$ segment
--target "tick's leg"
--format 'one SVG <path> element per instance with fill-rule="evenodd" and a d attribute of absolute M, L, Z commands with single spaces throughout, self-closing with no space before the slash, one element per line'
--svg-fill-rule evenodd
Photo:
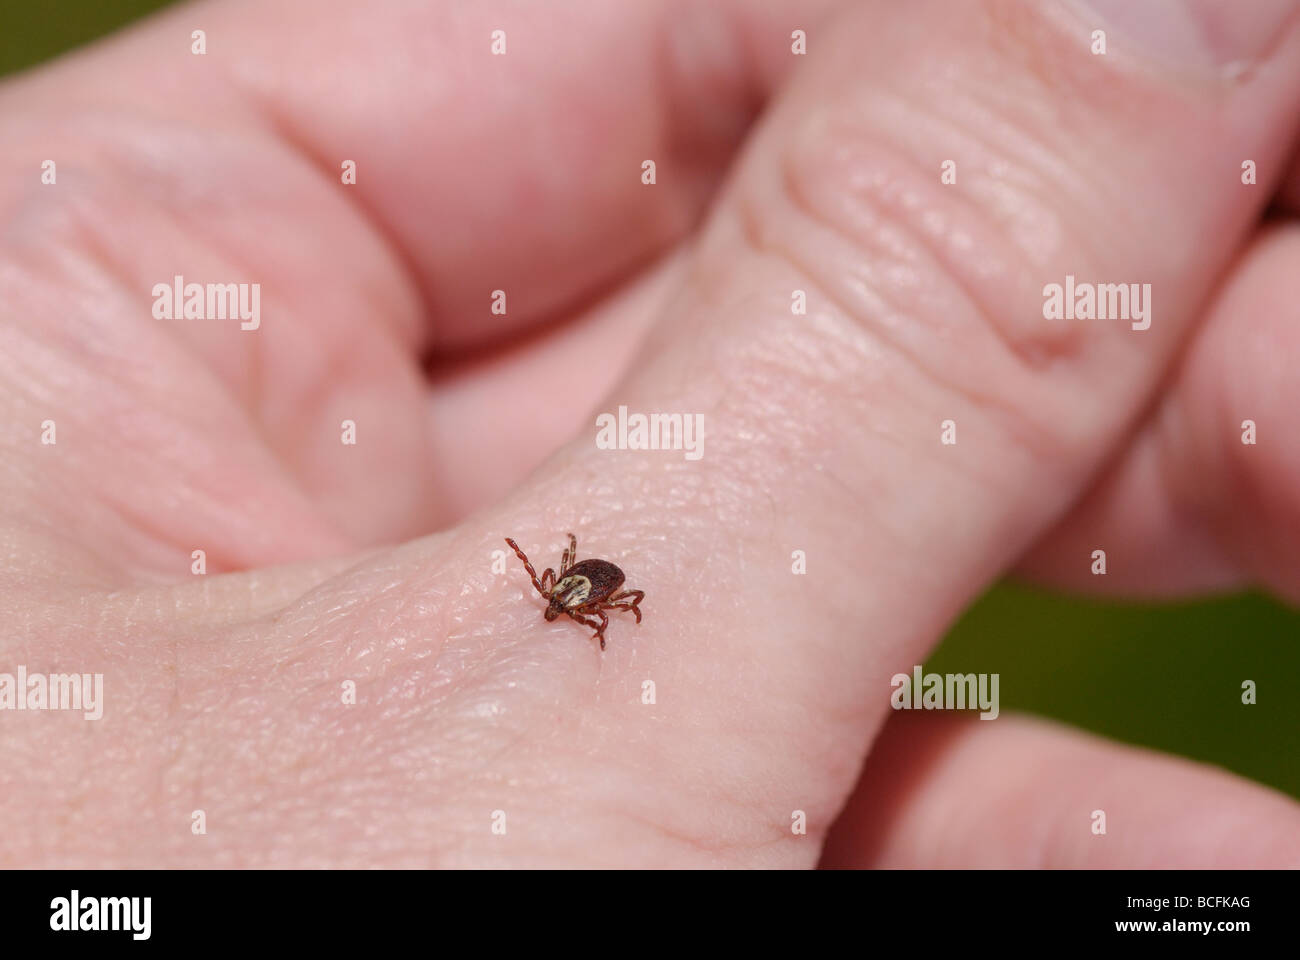
<path fill-rule="evenodd" d="M 595 622 L 588 617 L 575 611 L 567 611 L 569 616 L 581 623 L 594 628 L 596 632 L 593 637 L 600 640 L 601 649 L 604 650 L 606 645 L 604 633 L 608 625 L 608 617 L 597 607 L 592 612 L 599 618 L 599 622 Z"/>
<path fill-rule="evenodd" d="M 514 540 L 510 538 L 505 538 L 505 540 L 523 562 L 527 572 L 534 586 L 542 595 L 546 596 L 548 592 L 544 589 L 543 582 L 539 582 L 535 570 L 530 562 Z M 553 573 L 549 569 L 545 572 L 553 577 Z M 545 581 L 545 573 L 542 580 Z"/>
<path fill-rule="evenodd" d="M 641 623 L 641 613 L 638 606 L 645 595 L 644 591 L 636 590 L 625 590 L 616 594 L 609 599 L 606 605 L 610 608 L 631 610 L 635 615 L 637 624 Z"/>
<path fill-rule="evenodd" d="M 569 537 L 570 544 L 568 549 L 563 553 L 559 574 L 562 578 L 566 572 L 576 561 L 576 537 L 570 532 Z"/>
<path fill-rule="evenodd" d="M 556 581 L 556 575 L 553 569 L 547 568 L 543 573 L 538 589 L 544 596 L 549 596 L 555 585 Z"/>

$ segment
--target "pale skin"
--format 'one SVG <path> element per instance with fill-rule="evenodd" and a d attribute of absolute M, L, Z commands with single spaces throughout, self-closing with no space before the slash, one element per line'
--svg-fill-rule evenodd
<path fill-rule="evenodd" d="M 1252 15 L 1210 29 L 1207 48 L 1256 65 L 1234 83 L 1178 53 L 1138 55 L 1116 27 L 1107 58 L 1086 54 L 1092 22 L 1003 3 L 936 4 L 710 3 L 387 4 L 266 1 L 190 6 L 0 88 L 0 661 L 32 670 L 104 672 L 105 715 L 0 714 L 0 823 L 0 863 L 7 866 L 500 865 L 1283 866 L 1300 864 L 1300 808 L 1293 800 L 1222 772 L 1005 713 L 994 723 L 891 713 L 889 677 L 921 662 L 959 611 L 1006 571 L 1074 589 L 1179 596 L 1255 584 L 1300 600 L 1300 463 L 1292 425 L 1300 382 L 1280 359 L 1300 355 L 1293 280 L 1300 271 L 1300 177 L 1292 150 L 1300 123 L 1300 33 Z M 643 623 L 613 617 L 603 655 L 580 623 L 542 620 L 538 596 L 500 541 L 509 534 L 552 563 L 568 530 L 647 593 Z M 704 458 L 596 450 L 592 417 L 617 405 L 705 415 Z M 1041 286 L 1070 274 L 1153 285 L 1153 324 L 1041 321 Z M 262 325 L 152 319 L 149 289 L 174 275 L 262 284 Z M 1100 586 L 1086 559 L 1096 543 L 1127 559 Z M 1269 425 L 1254 448 L 1238 442 L 1242 418 Z M 1087 829 L 1098 806 L 1112 824 L 1105 843 Z M 809 31 L 809 55 L 790 55 L 793 28 Z M 939 422 L 956 420 L 958 445 L 939 446 Z M 957 159 L 958 184 L 940 185 L 940 162 Z M 509 34 L 508 56 L 489 57 L 496 28 Z M 208 31 L 208 55 L 188 52 L 195 27 Z M 507 316 L 489 314 L 494 289 L 508 291 Z M 791 575 L 792 550 L 807 552 L 809 576 Z M 808 315 L 790 315 L 793 290 L 808 292 Z M 1239 183 L 1242 159 L 1257 162 L 1259 183 Z M 640 184 L 643 159 L 657 159 L 658 183 Z M 339 183 L 342 160 L 357 161 L 357 185 Z M 341 421 L 357 422 L 357 445 L 340 444 Z M 806 812 L 808 835 L 790 834 L 791 811 Z M 53 158 L 58 185 L 40 184 L 41 162 Z M 191 574 L 193 550 L 206 550 L 207 575 Z M 57 423 L 57 445 L 39 443 L 44 420 Z M 506 811 L 507 835 L 492 835 L 492 811 Z M 1287 220 L 1262 225 L 1270 201 Z"/>

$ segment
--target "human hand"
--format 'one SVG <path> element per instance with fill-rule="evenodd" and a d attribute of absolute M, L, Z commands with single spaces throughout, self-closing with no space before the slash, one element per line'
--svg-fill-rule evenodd
<path fill-rule="evenodd" d="M 0 785 L 1 861 L 40 866 L 487 865 L 949 866 L 1278 865 L 1300 862 L 1300 815 L 1293 801 L 1228 775 L 1006 714 L 991 722 L 889 713 L 891 675 L 910 672 L 967 604 L 1006 570 L 1078 588 L 1095 542 L 1126 558 L 1108 586 L 1173 595 L 1259 582 L 1297 599 L 1300 451 L 1285 427 L 1297 394 L 1284 360 L 1297 341 L 1293 292 L 1300 246 L 1295 225 L 1261 222 L 1269 201 L 1295 214 L 1300 173 L 1289 159 L 1300 116 L 1300 42 L 1288 4 L 1261 4 L 1233 22 L 1194 2 L 1201 19 L 1144 41 L 1123 22 L 1027 3 L 744 3 L 356 4 L 278 0 L 179 7 L 104 45 L 1 86 L 0 435 L 4 445 L 1 669 L 104 674 L 103 718 L 54 711 L 0 713 Z M 514 537 L 539 567 L 554 565 L 571 529 L 582 556 L 611 559 L 646 593 L 643 624 L 614 613 L 605 653 L 570 619 L 551 622 L 502 537 Z M 1070 274 L 1100 283 L 1151 283 L 1152 322 L 1043 319 L 1043 287 Z M 618 410 L 703 416 L 703 453 L 597 449 L 592 416 Z M 151 289 L 173 279 L 261 284 L 261 321 L 155 319 Z M 1111 811 L 1105 842 L 1088 830 L 1093 807 Z M 1245 417 L 1265 426 L 1255 447 L 1238 440 Z M 1089 53 L 1095 28 L 1108 30 L 1108 54 Z M 808 31 L 808 55 L 791 54 L 794 29 Z M 1252 63 L 1230 75 L 1204 56 Z M 1258 185 L 1241 183 L 1242 160 L 1257 163 Z"/>

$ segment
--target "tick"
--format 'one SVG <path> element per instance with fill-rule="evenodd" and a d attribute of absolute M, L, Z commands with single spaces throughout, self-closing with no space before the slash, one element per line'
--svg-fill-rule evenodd
<path fill-rule="evenodd" d="M 599 639 L 602 652 L 606 645 L 604 633 L 609 622 L 604 610 L 630 609 L 635 615 L 637 624 L 641 623 L 641 612 L 638 605 L 646 594 L 639 590 L 620 590 L 626 578 L 621 569 L 608 561 L 594 558 L 576 562 L 576 537 L 569 533 L 569 547 L 563 552 L 558 577 L 553 569 L 547 568 L 539 579 L 532 564 L 512 538 L 504 539 L 522 561 L 534 587 L 548 603 L 544 616 L 547 621 L 553 621 L 563 614 L 596 630 L 593 639 Z"/>

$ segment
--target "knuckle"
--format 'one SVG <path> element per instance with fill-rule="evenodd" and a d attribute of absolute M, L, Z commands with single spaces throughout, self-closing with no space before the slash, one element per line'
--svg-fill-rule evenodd
<path fill-rule="evenodd" d="M 1042 308 L 1042 279 L 1052 264 L 1063 259 L 1074 245 L 1066 215 L 1038 177 L 999 158 L 984 157 L 981 164 L 964 163 L 967 183 L 959 190 L 941 183 L 942 160 L 926 145 L 897 143 L 897 134 L 838 111 L 815 122 L 807 135 L 793 137 L 790 148 L 780 154 L 779 185 L 790 214 L 811 224 L 824 245 L 844 247 L 843 259 L 856 258 L 858 300 L 866 289 L 910 315 L 914 342 L 931 347 L 936 361 L 944 360 L 943 345 L 951 345 L 953 354 L 999 354 L 1033 371 L 1076 356 L 1086 343 L 1079 323 L 1045 320 Z M 850 294 L 843 279 L 818 277 Z M 975 166 L 995 167 L 996 173 L 982 174 Z"/>
<path fill-rule="evenodd" d="M 819 320 L 848 325 L 852 330 L 821 331 L 831 345 L 865 340 L 876 357 L 882 349 L 901 355 L 931 379 L 986 408 L 1032 450 L 1054 457 L 1061 454 L 1060 422 L 1064 399 L 1057 374 L 1087 362 L 1097 348 L 1095 325 L 1084 319 L 1045 317 L 1043 285 L 1065 278 L 1052 267 L 1068 259 L 1074 272 L 1089 273 L 1091 259 L 1069 235 L 1069 219 L 1042 180 L 998 157 L 984 159 L 995 173 L 967 173 L 968 186 L 961 192 L 940 183 L 941 160 L 918 145 L 899 145 L 861 112 L 833 106 L 810 115 L 766 170 L 736 193 L 736 211 L 746 245 L 790 264 L 836 307 Z M 881 109 L 905 111 L 905 105 L 896 104 Z"/>

